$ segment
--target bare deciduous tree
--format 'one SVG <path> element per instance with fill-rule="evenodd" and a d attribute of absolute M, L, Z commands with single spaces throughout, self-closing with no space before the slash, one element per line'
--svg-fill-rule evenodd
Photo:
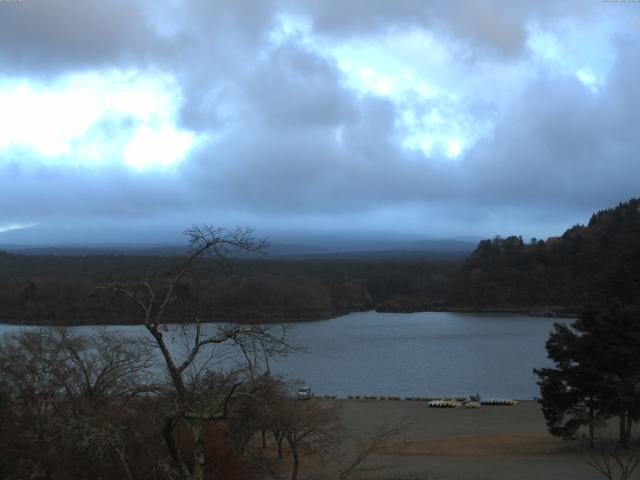
<path fill-rule="evenodd" d="M 82 336 L 69 329 L 38 329 L 5 336 L 0 343 L 0 375 L 7 400 L 7 416 L 11 421 L 11 430 L 6 432 L 3 424 L 3 436 L 12 435 L 11 442 L 18 463 L 11 468 L 17 477 L 45 478 L 66 477 L 78 474 L 100 476 L 107 470 L 121 477 L 134 479 L 131 463 L 136 461 L 127 449 L 136 435 L 141 438 L 141 431 L 132 431 L 135 422 L 122 421 L 127 412 L 133 412 L 137 396 L 150 390 L 144 380 L 148 357 L 146 349 L 135 341 L 101 331 L 95 336 Z M 140 417 L 136 411 L 131 417 Z"/>
<path fill-rule="evenodd" d="M 292 349 L 287 340 L 287 328 L 283 326 L 237 325 L 225 325 L 209 333 L 204 333 L 200 319 L 196 314 L 178 327 L 183 340 L 184 352 L 181 356 L 171 349 L 171 340 L 165 335 L 168 321 L 167 314 L 170 305 L 177 300 L 176 289 L 179 283 L 192 269 L 196 261 L 208 257 L 219 263 L 227 261 L 229 257 L 241 252 L 261 252 L 265 247 L 265 242 L 256 242 L 251 229 L 239 229 L 229 232 L 221 228 L 203 226 L 190 228 L 185 232 L 189 239 L 189 253 L 184 263 L 162 284 L 154 285 L 148 280 L 137 283 L 108 285 L 99 288 L 127 298 L 139 307 L 142 323 L 152 338 L 154 346 L 159 350 L 172 392 L 170 405 L 165 414 L 162 430 L 164 439 L 178 476 L 186 480 L 202 480 L 204 475 L 205 454 L 203 428 L 208 423 L 225 420 L 229 417 L 230 403 L 234 398 L 252 396 L 255 386 L 250 380 L 254 379 L 272 356 L 285 354 Z M 214 375 L 209 372 L 213 366 L 219 365 L 219 352 L 224 345 L 232 347 L 238 352 L 236 366 L 233 371 Z M 176 433 L 179 428 L 185 428 L 190 434 L 193 444 L 189 461 L 185 460 L 183 451 L 178 443 Z"/>
<path fill-rule="evenodd" d="M 637 440 L 630 441 L 626 444 L 622 444 L 612 439 L 602 439 L 594 443 L 584 447 L 583 452 L 584 461 L 603 476 L 609 480 L 629 480 L 640 464 L 640 445 Z"/>
<path fill-rule="evenodd" d="M 370 456 L 381 451 L 388 446 L 389 442 L 404 431 L 404 424 L 384 424 L 377 428 L 370 434 L 354 434 L 343 429 L 335 429 L 325 440 L 326 444 L 320 451 L 320 457 L 316 469 L 315 479 L 320 480 L 346 480 L 384 478 L 380 476 L 387 469 L 382 465 L 371 466 L 366 463 Z"/>
<path fill-rule="evenodd" d="M 325 407 L 315 400 L 304 401 L 293 398 L 288 398 L 279 406 L 280 428 L 292 453 L 293 463 L 291 479 L 296 480 L 299 472 L 301 452 L 305 447 L 310 447 L 316 444 L 324 444 L 325 439 L 333 429 L 338 427 L 338 418 L 335 406 Z"/>

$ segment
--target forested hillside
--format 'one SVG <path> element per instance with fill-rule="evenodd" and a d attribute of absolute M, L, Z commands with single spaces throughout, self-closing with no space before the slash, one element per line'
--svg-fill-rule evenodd
<path fill-rule="evenodd" d="M 451 304 L 482 308 L 496 308 L 525 307 L 543 312 L 547 309 L 554 311 L 576 311 L 584 304 L 597 304 L 608 298 L 617 298 L 626 303 L 638 303 L 640 296 L 640 199 L 633 199 L 614 208 L 600 211 L 593 215 L 586 226 L 577 225 L 569 229 L 560 237 L 551 237 L 545 241 L 533 239 L 526 244 L 521 237 L 496 238 L 482 241 L 463 265 L 450 300 Z"/>
<path fill-rule="evenodd" d="M 380 311 L 459 310 L 489 310 L 568 313 L 578 312 L 585 304 L 596 304 L 606 299 L 617 298 L 626 303 L 640 303 L 640 199 L 633 199 L 614 208 L 595 213 L 586 226 L 576 225 L 559 237 L 526 242 L 520 237 L 497 238 L 482 241 L 467 259 L 417 258 L 413 256 L 345 258 L 328 257 L 289 259 L 279 258 L 237 259 L 222 266 L 210 261 L 198 264 L 190 277 L 183 279 L 178 286 L 178 298 L 169 312 L 176 321 L 197 315 L 204 321 L 270 322 L 321 319 L 352 311 L 375 309 Z M 112 282 L 129 283 L 147 279 L 158 287 L 184 258 L 173 256 L 111 255 L 18 255 L 0 251 L 0 321 L 50 323 L 136 323 L 141 321 L 133 303 L 103 295 L 87 296 L 94 287 Z"/>
<path fill-rule="evenodd" d="M 268 322 L 309 320 L 327 318 L 347 312 L 375 309 L 384 310 L 423 310 L 435 305 L 444 305 L 462 260 L 431 260 L 411 258 L 385 259 L 364 257 L 360 259 L 264 259 L 236 260 L 224 265 L 205 260 L 194 267 L 193 274 L 180 282 L 176 291 L 178 299 L 171 307 L 170 314 L 176 321 L 197 315 L 204 321 L 230 320 L 242 322 Z M 89 297 L 89 293 L 97 286 L 115 282 L 124 284 L 147 280 L 158 287 L 184 258 L 179 257 L 116 255 L 60 256 L 48 255 L 17 255 L 0 252 L 0 321 L 50 323 L 136 323 L 141 321 L 140 314 L 131 302 L 104 294 Z"/>

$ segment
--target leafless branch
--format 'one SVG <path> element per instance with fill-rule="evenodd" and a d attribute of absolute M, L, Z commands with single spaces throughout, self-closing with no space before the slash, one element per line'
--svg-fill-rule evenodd
<path fill-rule="evenodd" d="M 590 446 L 584 446 L 582 452 L 585 463 L 597 471 L 603 476 L 609 480 L 629 480 L 640 464 L 640 446 L 637 441 L 630 442 L 628 445 L 622 445 L 615 441 L 610 439 L 603 439 Z"/>

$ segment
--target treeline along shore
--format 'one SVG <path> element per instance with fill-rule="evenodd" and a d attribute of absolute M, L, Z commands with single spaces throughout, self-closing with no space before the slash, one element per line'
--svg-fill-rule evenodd
<path fill-rule="evenodd" d="M 558 237 L 525 240 L 517 236 L 482 240 L 470 256 L 400 255 L 321 256 L 302 258 L 251 258 L 237 259 L 223 265 L 205 259 L 194 267 L 191 275 L 182 279 L 175 288 L 176 300 L 166 313 L 177 322 L 197 317 L 203 322 L 230 321 L 242 323 L 303 321 L 325 319 L 350 312 L 373 310 L 389 312 L 442 311 L 473 312 L 518 312 L 549 316 L 572 316 L 588 303 L 595 303 L 613 296 L 627 303 L 638 303 L 640 293 L 640 200 L 633 199 L 616 207 L 595 213 L 586 225 L 576 225 Z M 135 324 L 141 321 L 138 311 L 131 302 L 94 289 L 105 284 L 130 284 L 145 280 L 159 287 L 184 258 L 172 255 L 28 255 L 0 252 L 0 319 L 6 323 L 45 324 Z"/>
<path fill-rule="evenodd" d="M 418 310 L 444 306 L 463 259 L 446 260 L 304 259 L 238 259 L 223 266 L 204 260 L 194 268 L 193 274 L 179 282 L 176 289 L 177 300 L 169 307 L 168 316 L 178 321 L 196 316 L 203 322 L 232 321 L 243 323 L 258 322 L 286 322 L 324 319 L 351 312 L 377 309 L 389 311 Z M 131 302 L 99 291 L 89 295 L 98 286 L 115 283 L 128 284 L 147 279 L 159 287 L 166 276 L 184 259 L 170 256 L 94 255 L 82 256 L 31 256 L 0 253 L 0 319 L 6 323 L 82 324 L 140 323 L 139 313 Z"/>

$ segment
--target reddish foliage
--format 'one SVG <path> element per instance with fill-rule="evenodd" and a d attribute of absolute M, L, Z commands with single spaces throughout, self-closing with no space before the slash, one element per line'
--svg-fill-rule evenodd
<path fill-rule="evenodd" d="M 205 480 L 249 480 L 249 470 L 246 462 L 242 456 L 233 446 L 228 438 L 229 430 L 229 426 L 221 421 L 216 424 L 206 427 L 204 432 L 205 446 Z"/>

